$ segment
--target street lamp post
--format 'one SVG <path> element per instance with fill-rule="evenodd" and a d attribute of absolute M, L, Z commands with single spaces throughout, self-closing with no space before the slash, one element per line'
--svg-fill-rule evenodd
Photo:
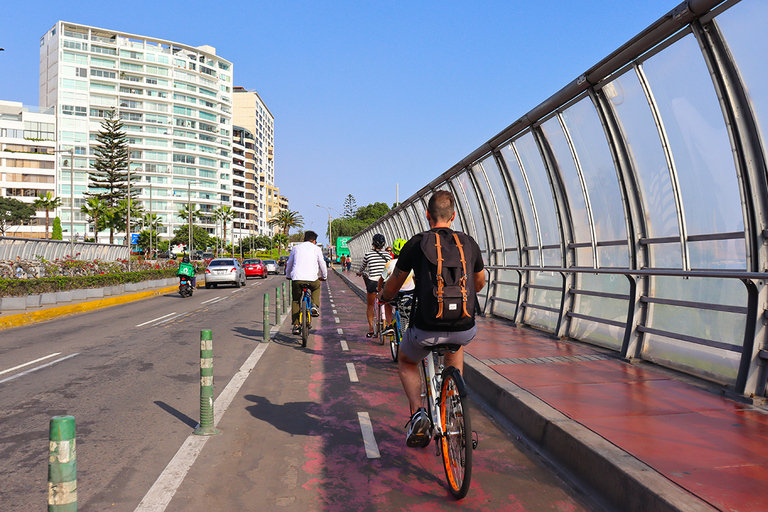
<path fill-rule="evenodd" d="M 67 149 L 54 150 L 54 153 L 64 153 L 68 152 L 70 155 L 70 202 L 71 200 L 70 209 L 70 256 L 74 259 L 74 179 L 73 181 L 74 169 L 73 165 L 74 157 L 74 147 Z"/>
<path fill-rule="evenodd" d="M 332 258 L 333 254 L 332 241 L 333 240 L 332 235 L 332 223 L 330 210 L 334 210 L 338 215 L 338 211 L 334 209 L 329 207 L 325 207 L 318 204 L 317 207 L 323 208 L 327 210 L 328 214 L 328 234 L 329 258 Z"/>
<path fill-rule="evenodd" d="M 195 180 L 190 180 L 187 185 L 188 191 L 188 212 L 189 234 L 188 232 L 189 238 L 189 243 L 188 248 L 190 260 L 192 259 L 192 243 L 193 239 L 192 234 L 192 221 L 191 198 L 190 185 L 199 183 Z"/>

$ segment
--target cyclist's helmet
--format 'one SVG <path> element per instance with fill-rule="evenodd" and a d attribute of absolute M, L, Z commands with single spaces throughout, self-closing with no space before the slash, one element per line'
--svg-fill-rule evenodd
<path fill-rule="evenodd" d="M 400 252 L 402 248 L 406 243 L 406 240 L 402 239 L 396 239 L 393 244 L 392 248 L 395 255 L 399 255 Z"/>
<path fill-rule="evenodd" d="M 373 236 L 372 243 L 374 247 L 378 249 L 382 249 L 384 247 L 385 243 L 385 239 L 383 235 L 378 233 Z"/>

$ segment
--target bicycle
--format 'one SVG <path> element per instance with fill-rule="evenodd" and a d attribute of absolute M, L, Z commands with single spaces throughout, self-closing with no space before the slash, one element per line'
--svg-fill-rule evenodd
<path fill-rule="evenodd" d="M 432 424 L 432 436 L 436 442 L 436 455 L 442 455 L 443 464 L 450 491 L 457 500 L 466 496 L 470 487 L 472 467 L 472 453 L 478 444 L 476 433 L 472 432 L 467 399 L 466 386 L 459 370 L 451 366 L 445 368 L 444 359 L 446 350 L 454 352 L 460 349 L 459 345 L 445 344 L 431 347 L 429 355 L 420 364 L 422 379 L 422 402 L 428 413 Z"/>
<path fill-rule="evenodd" d="M 391 355 L 394 362 L 398 361 L 399 346 L 408 324 L 413 298 L 412 292 L 399 292 L 396 298 L 389 304 L 393 306 L 394 333 L 386 335 L 389 339 Z"/>
<path fill-rule="evenodd" d="M 302 341 L 302 346 L 306 347 L 310 329 L 311 327 L 311 291 L 308 286 L 302 284 L 301 289 L 302 294 L 300 301 L 299 320 L 300 330 Z"/>
<path fill-rule="evenodd" d="M 374 300 L 374 332 L 375 336 L 379 338 L 381 346 L 385 344 L 385 336 L 383 332 L 385 328 L 385 307 L 386 303 L 379 301 L 377 296 Z"/>

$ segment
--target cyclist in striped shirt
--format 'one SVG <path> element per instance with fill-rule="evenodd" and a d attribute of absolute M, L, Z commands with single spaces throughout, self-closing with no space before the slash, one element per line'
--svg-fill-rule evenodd
<path fill-rule="evenodd" d="M 372 250 L 366 253 L 363 258 L 362 264 L 357 274 L 358 276 L 362 275 L 366 286 L 367 298 L 367 318 L 369 325 L 369 331 L 365 337 L 372 338 L 375 336 L 373 325 L 374 325 L 374 302 L 377 294 L 378 281 L 385 268 L 387 263 L 392 258 L 390 253 L 384 250 L 385 242 L 385 237 L 381 234 L 374 234 L 372 241 Z"/>

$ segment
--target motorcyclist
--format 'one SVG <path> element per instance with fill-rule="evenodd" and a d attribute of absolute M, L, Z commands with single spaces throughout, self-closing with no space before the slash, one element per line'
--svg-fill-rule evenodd
<path fill-rule="evenodd" d="M 177 273 L 178 276 L 185 276 L 190 278 L 192 287 L 194 290 L 196 287 L 196 282 L 195 267 L 190 263 L 190 259 L 188 255 L 184 254 Z"/>

